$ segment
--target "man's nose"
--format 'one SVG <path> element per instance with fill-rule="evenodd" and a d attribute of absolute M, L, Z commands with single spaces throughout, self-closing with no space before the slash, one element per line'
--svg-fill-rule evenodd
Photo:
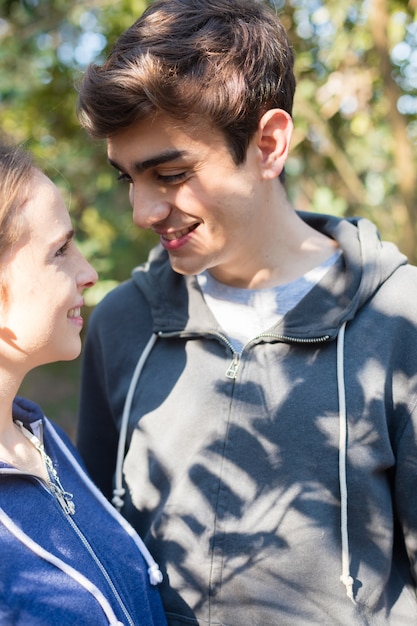
<path fill-rule="evenodd" d="M 130 194 L 130 200 L 133 211 L 133 220 L 136 226 L 143 229 L 148 229 L 165 219 L 171 213 L 171 205 L 162 195 L 156 192 L 148 192 L 139 188 L 135 185 Z"/>

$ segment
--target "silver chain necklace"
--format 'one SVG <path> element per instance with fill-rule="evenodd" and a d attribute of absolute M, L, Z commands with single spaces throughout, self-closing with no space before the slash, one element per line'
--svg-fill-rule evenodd
<path fill-rule="evenodd" d="M 22 433 L 34 446 L 40 454 L 46 468 L 48 476 L 48 485 L 51 492 L 55 497 L 65 512 L 70 515 L 74 515 L 75 511 L 75 505 L 73 501 L 73 495 L 65 490 L 62 485 L 61 481 L 50 457 L 46 452 L 42 443 L 34 434 L 25 427 L 21 421 L 16 420 L 15 423 L 20 429 Z"/>

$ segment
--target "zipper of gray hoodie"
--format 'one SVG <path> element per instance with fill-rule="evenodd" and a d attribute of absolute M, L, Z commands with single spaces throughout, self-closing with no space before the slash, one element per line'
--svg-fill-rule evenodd
<path fill-rule="evenodd" d="M 266 338 L 270 338 L 289 343 L 301 344 L 324 343 L 330 339 L 330 334 L 312 338 L 300 338 L 265 332 L 257 335 L 244 345 L 241 352 L 237 352 L 226 336 L 221 333 L 214 331 L 209 331 L 206 335 L 216 337 L 229 347 L 233 355 L 232 361 L 227 369 L 225 374 L 228 379 L 235 380 L 237 376 L 237 372 L 240 364 L 242 355 L 245 350 L 250 344 L 259 339 Z M 200 336 L 196 333 L 169 332 L 169 333 L 159 332 L 157 336 L 166 338 L 173 337 Z"/>

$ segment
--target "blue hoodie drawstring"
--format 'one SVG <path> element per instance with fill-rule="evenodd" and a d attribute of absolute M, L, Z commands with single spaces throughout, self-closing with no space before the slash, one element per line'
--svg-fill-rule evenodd
<path fill-rule="evenodd" d="M 117 618 L 113 611 L 109 602 L 100 590 L 88 579 L 81 573 L 58 557 L 47 551 L 30 537 L 6 514 L 4 510 L 0 507 L 0 521 L 15 538 L 28 548 L 32 552 L 69 576 L 93 596 L 101 607 L 107 619 L 109 626 L 125 626 Z"/>
<path fill-rule="evenodd" d="M 162 582 L 163 576 L 158 565 L 155 561 L 141 538 L 124 517 L 115 512 L 115 508 L 103 495 L 80 466 L 76 460 L 52 427 L 46 417 L 45 419 L 45 427 L 49 430 L 50 434 L 62 451 L 70 460 L 74 468 L 82 479 L 88 486 L 90 490 L 94 493 L 111 516 L 116 519 L 118 522 L 131 537 L 134 542 L 141 553 L 147 564 L 148 568 L 147 570 L 150 582 L 153 586 Z"/>

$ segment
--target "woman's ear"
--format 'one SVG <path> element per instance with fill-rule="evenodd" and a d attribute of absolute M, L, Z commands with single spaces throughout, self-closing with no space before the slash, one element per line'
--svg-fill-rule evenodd
<path fill-rule="evenodd" d="M 278 177 L 281 173 L 287 159 L 293 131 L 293 122 L 291 116 L 285 111 L 281 109 L 271 109 L 266 112 L 260 120 L 258 128 L 258 147 L 261 153 L 261 160 L 262 176 L 266 180 Z"/>

